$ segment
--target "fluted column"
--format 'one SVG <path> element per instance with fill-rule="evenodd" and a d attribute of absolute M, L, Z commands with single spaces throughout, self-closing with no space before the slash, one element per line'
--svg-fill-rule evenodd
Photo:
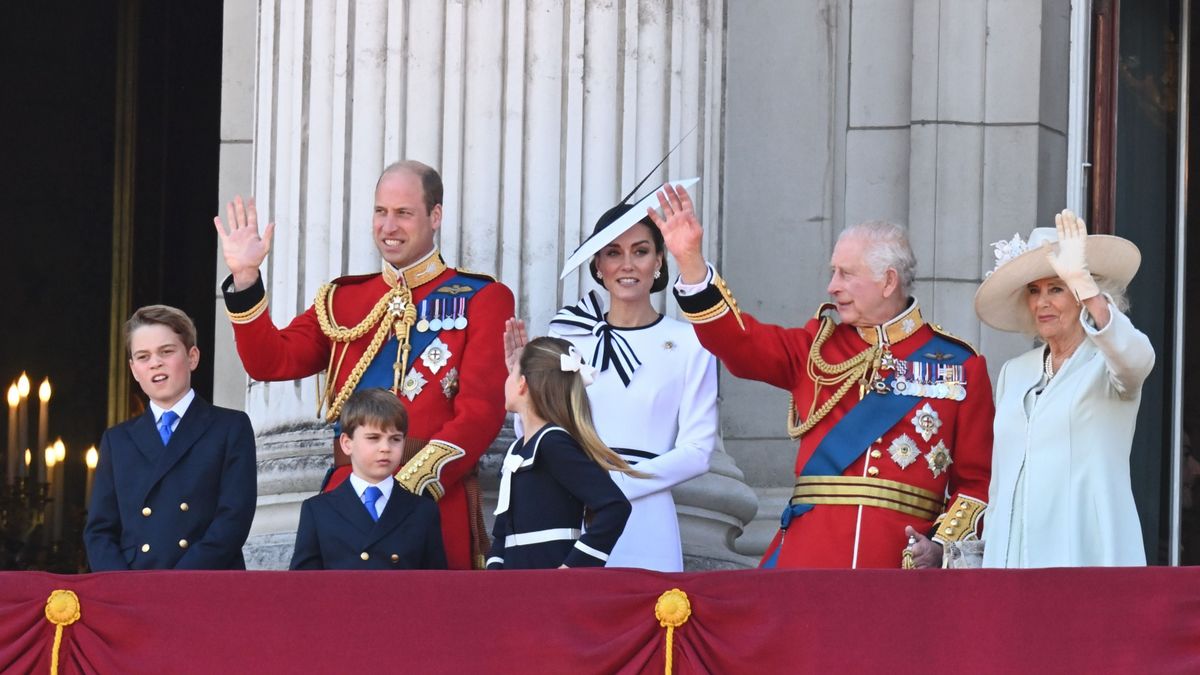
<path fill-rule="evenodd" d="M 684 142 L 654 179 L 702 175 L 697 204 L 711 233 L 706 242 L 715 256 L 721 179 L 723 0 L 565 0 L 456 1 L 452 0 L 260 0 L 253 32 L 230 18 L 250 16 L 250 0 L 227 2 L 226 40 L 253 40 L 254 49 L 226 49 L 226 93 L 237 97 L 247 78 L 254 81 L 251 186 L 230 185 L 241 139 L 223 138 L 223 200 L 252 186 L 262 219 L 278 223 L 273 250 L 264 268 L 274 322 L 282 326 L 310 305 L 319 285 L 338 275 L 374 272 L 380 263 L 369 233 L 374 184 L 382 167 L 401 158 L 418 159 L 440 169 L 446 187 L 440 245 L 450 264 L 494 274 L 515 291 L 519 313 L 540 333 L 558 306 L 577 297 L 592 282 L 579 273 L 558 284 L 560 264 L 589 232 L 596 218 L 619 199 L 682 137 Z M 247 550 L 251 567 L 286 565 L 301 500 L 314 492 L 328 464 L 333 435 L 318 416 L 319 381 L 310 378 L 297 382 L 247 383 L 245 402 L 259 436 L 259 508 Z M 740 474 L 726 454 L 718 453 L 713 473 L 678 490 L 686 550 L 708 558 L 724 544 L 706 541 L 715 535 L 726 540 L 750 517 L 747 504 L 713 509 Z M 242 377 L 227 343 L 216 359 L 224 369 L 217 379 Z M 659 300 L 669 314 L 677 311 L 672 301 Z M 238 107 L 226 101 L 226 115 Z M 716 518 L 718 526 L 697 525 Z"/>

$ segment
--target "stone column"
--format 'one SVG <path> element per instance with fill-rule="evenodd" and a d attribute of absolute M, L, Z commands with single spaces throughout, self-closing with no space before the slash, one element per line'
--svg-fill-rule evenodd
<path fill-rule="evenodd" d="M 440 169 L 447 190 L 439 245 L 450 264 L 494 274 L 515 291 L 519 313 L 539 333 L 559 306 L 578 297 L 592 282 L 581 272 L 558 284 L 560 264 L 590 231 L 596 218 L 625 194 L 682 137 L 683 143 L 654 179 L 702 175 L 698 202 L 716 252 L 721 178 L 724 7 L 722 0 L 568 0 L 512 0 L 506 3 L 427 0 L 317 0 L 307 3 L 267 0 L 257 3 L 242 0 L 226 3 L 226 94 L 221 201 L 252 188 L 262 219 L 277 222 L 275 245 L 264 269 L 274 322 L 281 326 L 309 306 L 319 285 L 341 274 L 375 272 L 380 264 L 369 233 L 374 183 L 383 166 L 402 157 L 422 160 Z M 241 391 L 259 436 L 259 506 L 247 553 L 251 567 L 281 568 L 289 557 L 300 502 L 315 491 L 329 461 L 332 435 L 317 415 L 319 382 L 248 383 L 227 341 L 218 357 L 218 388 L 227 404 Z M 707 559 L 737 561 L 728 544 L 753 513 L 754 495 L 728 486 L 741 478 L 731 459 L 721 453 L 711 474 L 680 490 L 687 550 Z M 499 440 L 484 462 L 485 486 L 504 443 Z M 659 300 L 671 314 L 674 302 Z"/>

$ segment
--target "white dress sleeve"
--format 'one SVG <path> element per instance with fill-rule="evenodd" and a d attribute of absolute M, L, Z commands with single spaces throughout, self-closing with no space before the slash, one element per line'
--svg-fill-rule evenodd
<path fill-rule="evenodd" d="M 635 467 L 640 472 L 652 475 L 647 478 L 636 478 L 620 472 L 609 472 L 613 479 L 630 500 L 671 488 L 708 471 L 710 458 L 716 442 L 718 422 L 717 405 L 717 373 L 715 357 L 696 343 L 685 374 L 678 415 L 679 430 L 673 447 L 655 458 L 637 463 Z"/>

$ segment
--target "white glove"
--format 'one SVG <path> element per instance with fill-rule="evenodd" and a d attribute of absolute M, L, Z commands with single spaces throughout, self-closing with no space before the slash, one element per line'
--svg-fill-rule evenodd
<path fill-rule="evenodd" d="M 1064 210 L 1055 216 L 1055 220 L 1058 237 L 1058 254 L 1051 249 L 1047 249 L 1047 259 L 1056 273 L 1068 286 L 1080 302 L 1099 295 L 1100 291 L 1087 266 L 1086 255 L 1087 230 L 1084 220 L 1078 217 L 1071 210 Z"/>

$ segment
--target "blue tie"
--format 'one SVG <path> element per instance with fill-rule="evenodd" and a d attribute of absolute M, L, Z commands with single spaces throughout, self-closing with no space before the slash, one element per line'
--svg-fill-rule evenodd
<path fill-rule="evenodd" d="M 377 486 L 369 486 L 363 491 L 362 500 L 368 512 L 374 521 L 378 521 L 379 517 L 376 507 L 376 501 L 382 497 L 382 491 Z"/>
<path fill-rule="evenodd" d="M 179 419 L 179 415 L 173 411 L 167 410 L 161 416 L 158 425 L 158 431 L 164 445 L 167 445 L 172 434 L 172 426 L 177 419 Z"/>

